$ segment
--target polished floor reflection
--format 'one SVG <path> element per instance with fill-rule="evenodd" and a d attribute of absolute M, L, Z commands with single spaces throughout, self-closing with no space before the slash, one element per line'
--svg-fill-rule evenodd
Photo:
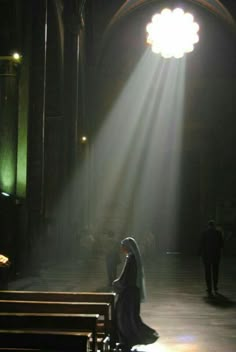
<path fill-rule="evenodd" d="M 205 286 L 201 262 L 198 257 L 189 257 L 178 255 L 158 255 L 145 262 L 147 293 L 147 300 L 142 305 L 142 319 L 159 332 L 160 338 L 155 344 L 147 346 L 138 346 L 138 350 L 152 352 L 236 352 L 236 257 L 224 257 L 221 263 L 219 295 L 208 299 L 205 290 Z M 106 285 L 107 280 L 104 257 L 100 256 L 95 256 L 86 261 L 74 257 L 70 262 L 45 263 L 36 274 L 25 278 L 20 278 L 10 283 L 9 289 L 32 290 L 77 291 L 98 291 L 107 290 Z M 122 268 L 122 262 L 118 270 Z"/>

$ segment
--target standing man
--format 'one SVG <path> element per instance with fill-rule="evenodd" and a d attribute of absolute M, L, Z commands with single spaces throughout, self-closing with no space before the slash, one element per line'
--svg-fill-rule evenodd
<path fill-rule="evenodd" d="M 202 234 L 200 245 L 200 249 L 199 251 L 203 261 L 205 273 L 205 277 L 208 295 L 212 297 L 212 287 L 216 295 L 218 291 L 218 283 L 219 269 L 221 254 L 221 250 L 223 246 L 223 237 L 221 232 L 217 229 L 214 221 L 210 220 L 206 229 Z"/>

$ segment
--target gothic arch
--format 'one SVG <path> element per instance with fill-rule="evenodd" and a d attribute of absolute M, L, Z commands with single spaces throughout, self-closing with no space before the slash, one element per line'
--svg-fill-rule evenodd
<path fill-rule="evenodd" d="M 109 29 L 110 29 L 117 24 L 124 18 L 142 7 L 146 7 L 151 4 L 163 5 L 166 6 L 176 4 L 178 5 L 178 2 L 174 0 L 169 1 L 159 0 L 129 0 L 131 1 L 126 1 L 114 15 L 110 22 Z M 184 3 L 204 8 L 206 11 L 211 13 L 217 17 L 225 23 L 236 30 L 236 24 L 233 18 L 230 13 L 222 3 L 218 0 L 185 0 Z"/>

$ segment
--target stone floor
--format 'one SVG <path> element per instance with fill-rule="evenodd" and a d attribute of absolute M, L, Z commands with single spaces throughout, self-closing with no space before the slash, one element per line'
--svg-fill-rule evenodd
<path fill-rule="evenodd" d="M 145 263 L 147 294 L 147 300 L 142 305 L 142 317 L 145 322 L 159 332 L 160 338 L 155 344 L 147 346 L 139 346 L 139 351 L 160 352 L 236 352 L 236 257 L 224 257 L 221 262 L 220 283 L 220 295 L 211 299 L 206 298 L 201 261 L 198 257 L 186 257 L 179 254 L 160 255 Z M 96 257 L 86 261 L 74 259 L 63 263 L 48 262 L 42 265 L 38 273 L 30 277 L 18 279 L 9 283 L 9 289 L 30 290 L 81 291 L 101 291 L 106 290 L 106 272 L 103 257 Z M 122 262 L 118 270 L 121 270 Z"/>

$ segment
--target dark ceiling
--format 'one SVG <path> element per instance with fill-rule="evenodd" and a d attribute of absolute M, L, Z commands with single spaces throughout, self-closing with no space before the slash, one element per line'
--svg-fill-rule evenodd
<path fill-rule="evenodd" d="M 20 50 L 22 44 L 22 40 L 21 36 L 22 30 L 21 30 L 24 25 L 21 21 L 21 11 L 24 11 L 24 6 L 20 5 L 24 3 L 24 1 L 12 0 L 0 0 L 0 55 L 9 55 L 15 50 Z M 236 0 L 222 0 L 221 3 L 228 9 L 232 16 L 236 19 Z M 105 12 L 103 8 L 103 12 L 97 15 L 99 16 L 105 16 L 107 7 L 111 7 L 108 1 L 103 1 Z"/>

